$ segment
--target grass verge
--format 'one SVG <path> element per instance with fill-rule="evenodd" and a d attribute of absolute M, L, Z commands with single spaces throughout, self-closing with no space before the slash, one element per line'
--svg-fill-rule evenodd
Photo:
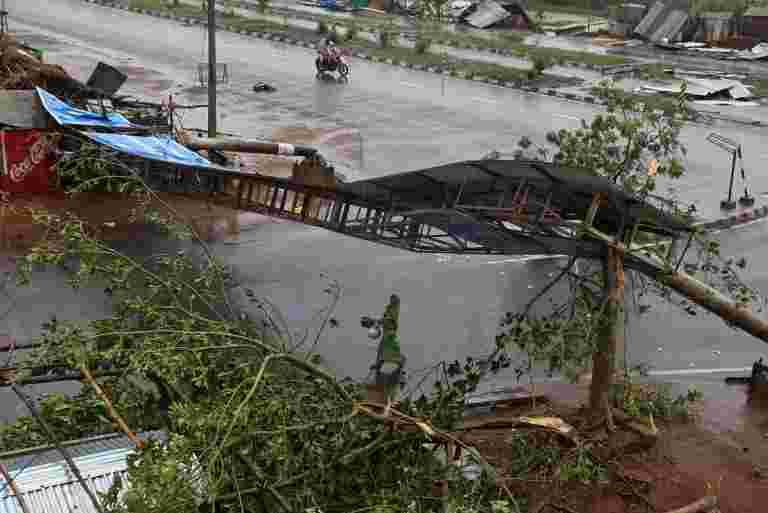
<path fill-rule="evenodd" d="M 346 41 L 342 44 L 353 51 L 360 51 L 382 60 L 390 59 L 395 62 L 401 62 L 417 66 L 434 67 L 448 71 L 454 75 L 462 75 L 468 78 L 482 77 L 503 82 L 522 82 L 526 80 L 526 70 L 508 67 L 496 64 L 476 61 L 447 58 L 439 54 L 427 52 L 419 53 L 413 49 L 394 45 L 387 48 L 382 48 L 367 40 L 355 39 Z M 237 15 L 225 15 L 220 18 L 225 25 L 239 31 L 257 32 L 288 35 L 297 31 L 295 28 L 271 21 L 252 17 L 244 17 Z M 129 6 L 145 9 L 168 12 L 193 18 L 204 18 L 204 13 L 198 8 L 188 5 L 174 6 L 161 0 L 131 0 Z M 330 26 L 343 24 L 335 23 Z"/>

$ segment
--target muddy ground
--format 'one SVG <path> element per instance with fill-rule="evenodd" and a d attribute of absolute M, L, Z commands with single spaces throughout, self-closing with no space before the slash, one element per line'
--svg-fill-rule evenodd
<path fill-rule="evenodd" d="M 464 441 L 476 447 L 496 467 L 509 490 L 516 496 L 526 496 L 530 512 L 607 513 L 666 512 L 687 505 L 704 497 L 710 489 L 719 493 L 720 512 L 725 513 L 763 513 L 768 503 L 768 401 L 762 400 L 749 405 L 748 430 L 735 419 L 729 419 L 738 429 L 715 433 L 705 428 L 703 405 L 693 406 L 694 417 L 690 421 L 656 422 L 660 433 L 654 446 L 646 450 L 629 447 L 619 455 L 604 456 L 595 451 L 609 470 L 609 481 L 602 484 L 563 481 L 543 472 L 535 472 L 523 479 L 509 477 L 517 456 L 510 446 L 511 429 L 472 430 L 463 436 Z M 578 427 L 584 425 L 580 407 L 586 401 L 587 391 L 585 386 L 551 385 L 545 392 L 553 401 L 533 408 L 529 405 L 501 410 L 496 416 L 536 415 L 557 416 Z M 585 443 L 591 443 L 602 436 L 578 429 Z M 627 438 L 626 432 L 620 428 L 618 434 L 596 444 L 613 446 L 614 437 Z M 550 435 L 546 443 L 563 443 Z"/>

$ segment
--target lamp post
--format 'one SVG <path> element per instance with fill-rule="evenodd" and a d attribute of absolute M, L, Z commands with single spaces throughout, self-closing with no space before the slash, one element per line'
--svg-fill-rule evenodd
<path fill-rule="evenodd" d="M 216 52 L 216 19 L 215 0 L 207 0 L 208 34 L 208 41 L 209 45 L 208 54 L 208 79 L 207 83 L 208 89 L 208 138 L 214 138 L 217 134 L 217 93 Z"/>
<path fill-rule="evenodd" d="M 726 199 L 720 202 L 720 206 L 722 210 L 731 210 L 735 208 L 737 204 L 733 197 L 733 188 L 734 184 L 737 158 L 742 159 L 742 149 L 740 144 L 733 140 L 715 133 L 712 133 L 707 136 L 707 140 L 712 143 L 730 153 L 732 157 L 732 162 L 729 182 L 728 195 Z M 755 201 L 754 197 L 750 195 L 748 188 L 745 183 L 744 194 L 738 201 L 742 206 L 749 206 L 753 205 Z M 742 176 L 742 180 L 746 181 L 746 175 L 742 166 L 741 172 Z"/>

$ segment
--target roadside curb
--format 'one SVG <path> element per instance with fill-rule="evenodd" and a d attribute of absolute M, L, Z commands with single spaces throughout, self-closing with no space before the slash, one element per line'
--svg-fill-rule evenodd
<path fill-rule="evenodd" d="M 440 67 L 429 67 L 402 62 L 390 59 L 382 59 L 358 50 L 353 57 L 374 62 L 426 72 L 468 81 L 480 82 L 505 88 L 517 90 L 530 94 L 554 97 L 573 102 L 601 105 L 605 103 L 598 98 L 570 93 L 566 93 L 556 89 L 550 89 L 542 90 L 538 87 L 525 85 L 516 81 L 508 82 L 486 77 L 470 76 L 461 71 L 445 70 Z M 208 25 L 205 21 L 185 16 L 177 16 L 172 14 L 146 9 L 132 8 L 125 4 L 111 0 L 80 0 L 84 2 L 174 21 L 188 25 Z M 317 43 L 297 39 L 293 37 L 265 32 L 250 31 L 245 29 L 239 30 L 235 27 L 222 24 L 217 24 L 217 28 L 235 34 L 280 42 L 286 44 L 308 48 L 318 48 Z M 577 67 L 599 71 L 606 66 L 568 61 L 558 64 L 567 67 Z M 716 118 L 724 121 L 754 127 L 766 126 L 758 121 L 746 121 L 723 116 Z M 465 47 L 481 51 L 507 56 L 515 56 L 514 52 L 501 49 L 479 49 L 471 46 Z M 708 124 L 689 117 L 688 122 L 696 124 Z"/>
<path fill-rule="evenodd" d="M 725 230 L 749 223 L 768 217 L 768 205 L 765 206 L 743 209 L 728 216 L 710 221 L 695 223 L 693 226 L 704 231 L 716 231 Z"/>

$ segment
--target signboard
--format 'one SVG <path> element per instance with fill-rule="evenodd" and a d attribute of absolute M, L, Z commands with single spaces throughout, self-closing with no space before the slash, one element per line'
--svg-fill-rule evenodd
<path fill-rule="evenodd" d="M 47 193 L 49 189 L 49 181 L 57 158 L 55 150 L 57 146 L 59 135 L 46 133 L 35 130 L 18 130 L 8 131 L 2 130 L 0 134 L 0 190 L 9 193 L 21 193 L 40 194 Z"/>

